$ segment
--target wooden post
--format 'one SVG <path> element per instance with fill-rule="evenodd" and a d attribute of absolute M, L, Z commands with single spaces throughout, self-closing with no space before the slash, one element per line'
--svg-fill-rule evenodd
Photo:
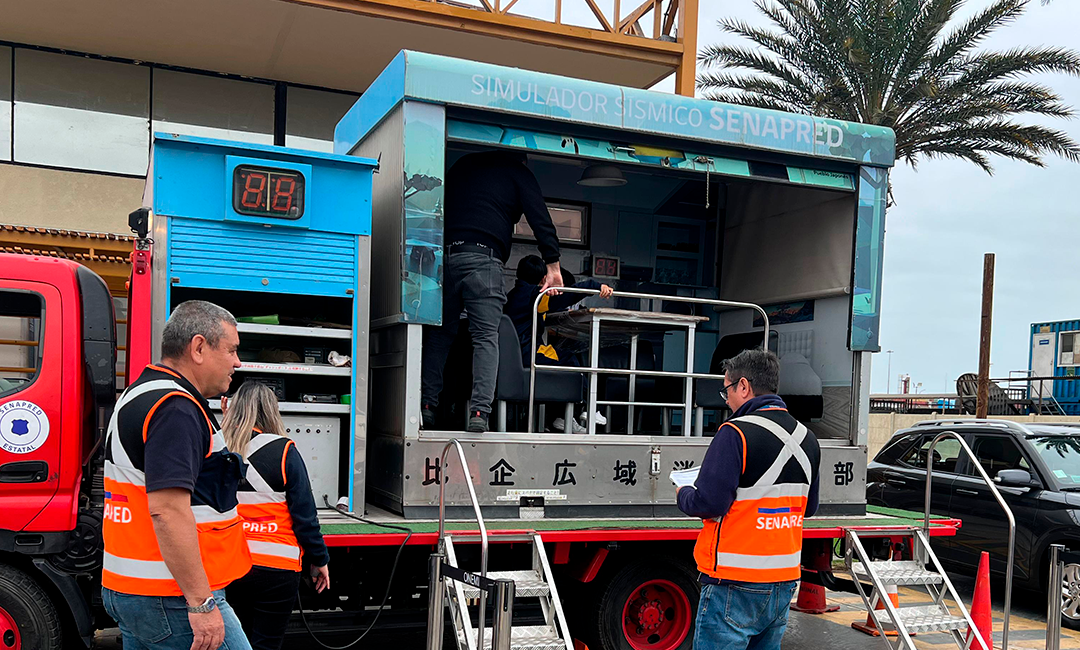
<path fill-rule="evenodd" d="M 995 253 L 985 253 L 984 262 L 979 357 L 976 418 L 986 418 L 988 414 L 989 398 L 989 375 L 992 323 L 993 295 L 995 260 Z"/>

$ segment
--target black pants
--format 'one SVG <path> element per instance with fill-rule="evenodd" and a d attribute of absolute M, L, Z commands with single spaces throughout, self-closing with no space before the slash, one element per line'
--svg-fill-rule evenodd
<path fill-rule="evenodd" d="M 234 610 L 253 649 L 258 650 L 279 650 L 296 601 L 300 577 L 298 572 L 256 566 L 245 576 L 226 587 L 226 599 Z"/>
<path fill-rule="evenodd" d="M 443 296 L 443 326 L 424 326 L 423 336 L 421 389 L 423 405 L 437 406 L 443 387 L 444 368 L 456 335 L 460 315 L 463 309 L 467 312 L 473 347 L 472 364 L 473 381 L 469 412 L 480 411 L 486 414 L 490 412 L 495 393 L 499 362 L 499 328 L 506 299 L 503 283 L 503 263 L 499 259 L 483 253 L 459 252 L 445 257 Z"/>

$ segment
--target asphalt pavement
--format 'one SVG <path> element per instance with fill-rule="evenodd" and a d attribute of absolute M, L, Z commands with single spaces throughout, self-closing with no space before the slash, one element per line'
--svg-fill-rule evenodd
<path fill-rule="evenodd" d="M 787 632 L 782 643 L 783 650 L 814 650 L 824 647 L 834 650 L 872 650 L 876 647 L 885 650 L 884 641 L 851 628 L 851 622 L 866 622 L 866 610 L 860 598 L 853 594 L 829 592 L 828 603 L 841 606 L 839 611 L 820 615 L 811 615 L 792 611 Z M 1010 621 L 1010 648 L 1034 649 L 1046 647 L 1046 601 L 1043 594 L 1014 590 Z M 1001 583 L 993 583 L 991 589 L 995 647 L 1000 648 L 1002 640 L 1004 587 Z M 947 650 L 956 647 L 950 634 L 942 633 L 921 633 L 914 636 L 915 646 L 923 650 Z M 900 587 L 899 594 L 901 605 L 929 603 L 930 599 L 923 589 Z M 974 577 L 949 574 L 966 604 L 970 604 L 974 586 Z M 1080 632 L 1062 627 L 1060 649 L 1080 649 Z"/>
<path fill-rule="evenodd" d="M 860 598 L 852 594 L 829 592 L 828 603 L 840 606 L 840 611 L 819 615 L 791 612 L 788 629 L 782 644 L 782 650 L 864 650 L 885 649 L 884 642 L 852 628 L 851 622 L 865 621 L 866 613 Z M 1042 595 L 1018 590 L 1014 593 L 1010 626 L 1010 649 L 1045 649 L 1046 603 Z M 366 648 L 393 648 L 397 650 L 424 650 L 425 638 L 423 628 L 412 628 L 373 633 L 353 647 L 362 650 Z M 915 645 L 921 650 L 949 650 L 955 647 L 950 635 L 943 633 L 925 633 L 914 636 Z M 1000 648 L 1003 619 L 1003 585 L 996 583 L 991 586 L 995 646 Z M 320 650 L 321 646 L 305 634 L 288 638 L 282 650 Z M 930 601 L 925 591 L 901 586 L 899 593 L 901 604 L 916 604 Z M 970 603 L 975 581 L 971 576 L 950 575 L 966 603 Z M 1080 632 L 1063 627 L 1060 648 L 1064 650 L 1080 650 Z M 100 632 L 98 648 L 102 650 L 121 650 L 116 629 Z M 343 645 L 355 639 L 355 634 L 323 636 L 323 641 L 329 645 Z"/>

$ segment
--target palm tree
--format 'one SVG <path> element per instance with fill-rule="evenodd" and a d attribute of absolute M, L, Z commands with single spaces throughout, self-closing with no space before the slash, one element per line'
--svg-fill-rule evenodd
<path fill-rule="evenodd" d="M 1024 114 L 1069 118 L 1075 114 L 1050 87 L 1027 78 L 1036 73 L 1057 72 L 1080 76 L 1080 54 L 1064 48 L 1041 46 L 994 52 L 978 49 L 985 37 L 1020 16 L 1029 0 L 994 0 L 990 6 L 965 22 L 950 24 L 965 0 L 775 0 L 756 0 L 756 6 L 777 29 L 758 29 L 738 20 L 720 20 L 722 30 L 750 39 L 757 47 L 717 44 L 705 48 L 699 56 L 704 70 L 697 83 L 707 99 L 887 126 L 896 132 L 896 156 L 914 166 L 920 158 L 965 158 L 992 174 L 989 157 L 995 155 L 1043 166 L 1043 155 L 1054 154 L 1080 162 L 1080 146 L 1063 131 L 1021 121 Z"/>

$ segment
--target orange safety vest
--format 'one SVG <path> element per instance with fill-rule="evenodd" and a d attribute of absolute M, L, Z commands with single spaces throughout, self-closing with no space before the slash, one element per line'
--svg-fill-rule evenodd
<path fill-rule="evenodd" d="M 301 570 L 302 550 L 293 531 L 292 518 L 286 502 L 286 485 L 285 466 L 288 449 L 295 444 L 287 437 L 256 431 L 246 449 L 249 466 L 246 482 L 242 482 L 238 494 L 239 505 L 238 510 L 243 520 L 243 526 L 253 563 L 257 566 L 297 571 Z"/>
<path fill-rule="evenodd" d="M 182 596 L 182 592 L 162 558 L 148 508 L 144 457 L 147 432 L 154 413 L 168 399 L 189 399 L 198 404 L 204 415 L 211 444 L 199 479 L 206 477 L 218 484 L 226 483 L 225 494 L 231 494 L 227 482 L 239 483 L 239 470 L 232 478 L 225 469 L 240 459 L 229 452 L 205 401 L 188 381 L 168 368 L 150 365 L 118 400 L 109 425 L 105 448 L 104 478 L 105 504 L 103 529 L 104 549 L 102 584 L 105 588 L 125 594 L 149 596 Z M 195 519 L 202 564 L 212 590 L 221 589 L 250 570 L 251 562 L 235 500 L 225 504 L 208 504 L 193 492 L 190 505 Z"/>
<path fill-rule="evenodd" d="M 770 583 L 800 579 L 803 520 L 810 486 L 818 472 L 820 449 L 814 435 L 782 408 L 767 407 L 726 422 L 723 426 L 731 426 L 741 436 L 743 447 L 743 467 L 735 500 L 727 513 L 718 519 L 705 520 L 693 553 L 700 572 L 714 578 L 755 583 Z"/>

